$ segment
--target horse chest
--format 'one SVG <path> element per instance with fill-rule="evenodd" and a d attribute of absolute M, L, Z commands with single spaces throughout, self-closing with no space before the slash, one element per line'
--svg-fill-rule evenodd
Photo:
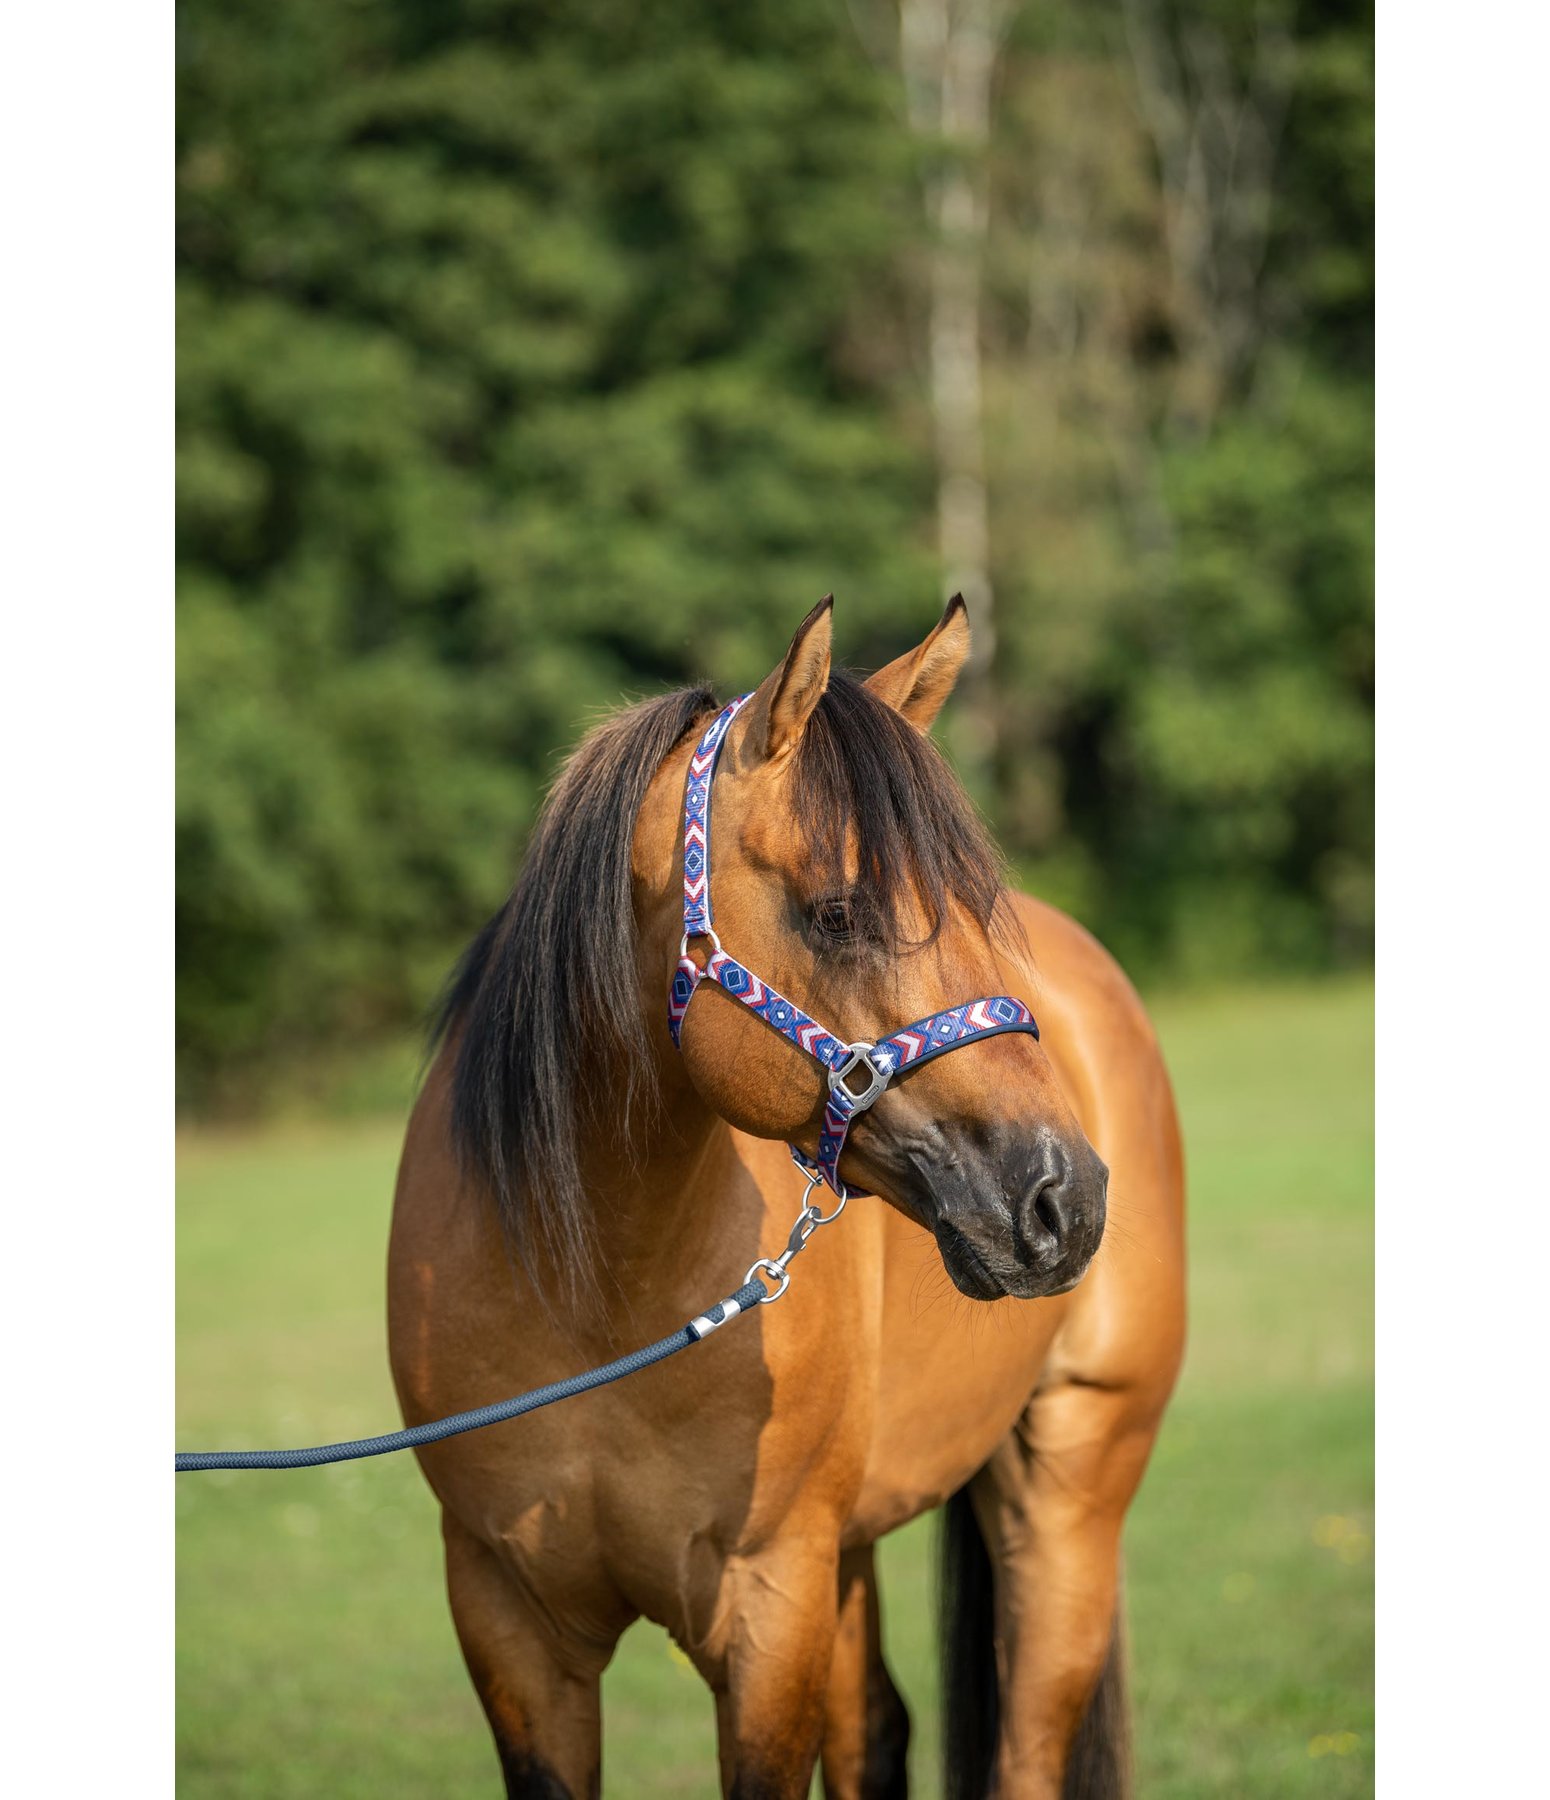
<path fill-rule="evenodd" d="M 865 1472 L 846 1534 L 848 1543 L 870 1542 L 943 1501 L 983 1465 L 1026 1407 L 1068 1306 L 1068 1301 L 975 1303 L 956 1293 L 934 1258 L 934 1246 L 926 1233 L 892 1213 L 885 1232 L 883 1297 L 874 1412 Z"/>

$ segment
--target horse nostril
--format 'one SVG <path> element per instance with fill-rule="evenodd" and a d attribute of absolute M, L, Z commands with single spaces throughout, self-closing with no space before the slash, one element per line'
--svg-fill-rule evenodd
<path fill-rule="evenodd" d="M 1043 1273 L 1075 1253 L 1091 1248 L 1102 1228 L 1107 1169 L 1093 1153 L 1078 1163 L 1059 1144 L 1048 1144 L 1013 1212 L 1014 1234 L 1020 1261 Z"/>
<path fill-rule="evenodd" d="M 1067 1221 L 1059 1198 L 1061 1182 L 1051 1178 L 1039 1187 L 1033 1199 L 1032 1212 L 1037 1220 L 1050 1235 L 1058 1240 L 1065 1236 L 1067 1228 Z"/>
<path fill-rule="evenodd" d="M 1038 1177 L 1034 1185 L 1025 1193 L 1013 1212 L 1014 1231 L 1021 1260 L 1034 1268 L 1045 1269 L 1060 1260 L 1069 1230 L 1069 1217 L 1060 1197 L 1065 1174 L 1052 1169 Z"/>

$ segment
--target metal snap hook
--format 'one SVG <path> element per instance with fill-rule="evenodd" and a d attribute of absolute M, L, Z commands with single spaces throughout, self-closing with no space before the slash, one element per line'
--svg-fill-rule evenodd
<path fill-rule="evenodd" d="M 757 1275 L 763 1280 L 777 1282 L 774 1291 L 761 1295 L 758 1304 L 768 1304 L 780 1298 L 785 1292 L 790 1280 L 789 1269 L 773 1259 L 760 1257 L 749 1269 L 744 1279 L 745 1286 Z"/>
<path fill-rule="evenodd" d="M 791 1230 L 785 1250 L 774 1260 L 783 1267 L 788 1266 L 790 1261 L 806 1244 L 818 1227 L 821 1216 L 817 1208 L 804 1204 Z"/>

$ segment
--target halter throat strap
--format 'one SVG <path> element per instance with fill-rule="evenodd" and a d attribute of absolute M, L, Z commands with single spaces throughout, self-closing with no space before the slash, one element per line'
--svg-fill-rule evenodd
<path fill-rule="evenodd" d="M 710 874 L 710 800 L 715 771 L 730 725 L 752 696 L 747 694 L 727 705 L 705 731 L 690 759 L 685 786 L 683 847 L 684 933 L 670 988 L 668 1018 L 674 1045 L 680 1048 L 683 1020 L 700 983 L 708 978 L 825 1068 L 829 1087 L 816 1159 L 791 1144 L 792 1158 L 815 1179 L 822 1179 L 843 1202 L 852 1192 L 839 1177 L 838 1165 L 852 1120 L 875 1103 L 896 1076 L 979 1039 L 1015 1031 L 1039 1038 L 1039 1029 L 1028 1006 L 1010 995 L 989 996 L 932 1014 L 875 1043 L 844 1041 L 725 951 L 713 925 Z M 694 938 L 709 939 L 710 953 L 703 970 L 688 953 Z"/>

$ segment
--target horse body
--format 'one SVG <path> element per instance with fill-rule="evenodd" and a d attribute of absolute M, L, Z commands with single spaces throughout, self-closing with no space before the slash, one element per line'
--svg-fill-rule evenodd
<path fill-rule="evenodd" d="M 851 1537 L 869 1542 L 956 1492 L 1005 1438 L 1039 1380 L 1129 1391 L 1144 1411 L 1165 1402 L 1182 1345 L 1182 1160 L 1171 1092 L 1156 1040 L 1135 992 L 1107 953 L 1073 920 L 1037 899 L 1017 895 L 1037 970 L 1027 965 L 1008 970 L 1007 989 L 1032 1004 L 1044 1025 L 1048 1053 L 1082 1127 L 1111 1169 L 1113 1197 L 1105 1247 L 1074 1292 L 1032 1305 L 1000 1300 L 984 1311 L 962 1300 L 944 1281 L 932 1237 L 893 1210 L 882 1211 L 885 1292 L 876 1429 Z"/>
<path fill-rule="evenodd" d="M 959 1607 L 962 1670 L 977 1670 L 1000 1700 L 980 1717 L 982 1742 L 960 1721 L 960 1790 L 1016 1797 L 1123 1791 L 1122 1756 L 1115 1742 L 1084 1750 L 1100 1677 L 1112 1680 L 1119 1530 L 1173 1382 L 1182 1343 L 1182 1174 L 1168 1079 L 1139 1003 L 1116 965 L 1064 915 L 1022 896 L 1013 901 L 1027 941 L 978 946 L 980 988 L 962 986 L 964 943 L 927 947 L 889 973 L 891 1020 L 843 1012 L 845 983 L 819 965 L 781 968 L 773 922 L 760 931 L 762 879 L 784 854 L 774 818 L 762 822 L 760 790 L 728 822 L 747 858 L 726 917 L 777 972 L 859 1032 L 912 1016 L 906 1008 L 957 979 L 959 994 L 985 990 L 992 980 L 1036 1010 L 1048 1061 L 1032 1065 L 1026 1040 L 992 1039 L 936 1064 L 922 1100 L 855 1134 L 855 1164 L 909 1193 L 910 1158 L 949 1195 L 961 1156 L 944 1151 L 936 1121 L 1037 1094 L 1042 1117 L 1078 1128 L 1106 1160 L 1112 1176 L 1111 1226 L 1101 1251 L 1078 1285 L 1042 1298 L 989 1301 L 960 1294 L 948 1277 L 942 1227 L 874 1197 L 857 1198 L 793 1265 L 790 1293 L 703 1344 L 626 1381 L 534 1416 L 424 1449 L 423 1468 L 443 1507 L 450 1598 L 460 1640 L 497 1743 L 509 1793 L 555 1798 L 595 1793 L 601 1776 L 598 1681 L 620 1634 L 636 1616 L 663 1624 L 693 1660 L 715 1694 L 724 1791 L 744 1799 L 802 1795 L 821 1756 L 827 1793 L 838 1797 L 903 1793 L 906 1717 L 882 1662 L 871 1544 L 923 1510 L 965 1493 L 968 1549 L 994 1572 L 977 1609 Z M 456 1152 L 456 1022 L 433 1065 L 408 1133 L 395 1203 L 389 1279 L 391 1358 L 406 1418 L 417 1421 L 549 1380 L 654 1339 L 699 1311 L 786 1240 L 802 1184 L 780 1139 L 808 1129 L 821 1106 L 821 1083 L 779 1047 L 769 1063 L 726 997 L 698 1000 L 679 1057 L 660 1021 L 678 936 L 674 818 L 689 749 L 680 744 L 649 781 L 630 839 L 636 989 L 622 1000 L 647 1021 L 657 1104 L 617 1134 L 594 1131 L 581 1147 L 586 1192 L 600 1227 L 602 1309 L 560 1308 L 532 1259 L 514 1258 L 486 1185 Z"/>

